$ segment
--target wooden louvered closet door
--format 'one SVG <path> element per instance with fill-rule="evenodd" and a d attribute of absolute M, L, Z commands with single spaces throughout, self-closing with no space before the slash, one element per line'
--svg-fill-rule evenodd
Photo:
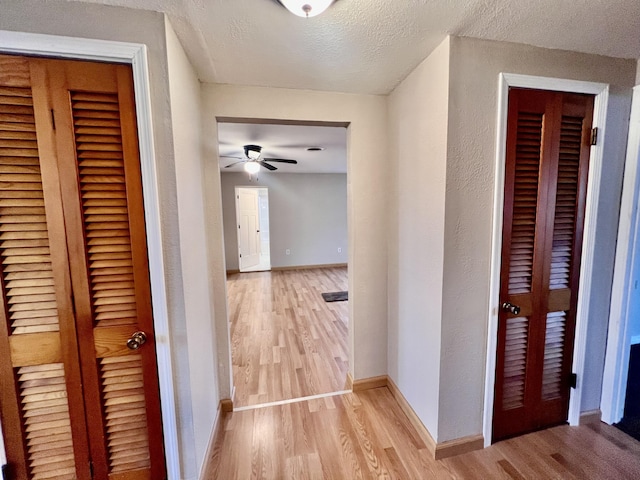
<path fill-rule="evenodd" d="M 493 439 L 497 440 L 567 422 L 571 373 L 589 157 L 593 104 L 593 96 L 557 92 L 511 89 L 509 94 L 501 282 L 499 326 L 493 425 Z M 516 315 L 501 306 L 506 302 L 519 307 L 520 311 Z"/>
<path fill-rule="evenodd" d="M 1 408 L 3 430 L 11 475 L 17 479 L 67 479 L 152 480 L 165 478 L 164 457 L 140 173 L 131 72 L 129 67 L 96 63 L 0 56 L 0 270 L 5 308 L 0 312 Z M 135 331 L 145 331 L 148 340 L 138 351 L 127 348 L 127 341 Z"/>

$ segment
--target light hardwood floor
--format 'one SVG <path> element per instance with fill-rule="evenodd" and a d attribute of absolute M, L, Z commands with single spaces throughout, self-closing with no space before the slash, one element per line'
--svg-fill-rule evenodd
<path fill-rule="evenodd" d="M 321 399 L 235 412 L 224 417 L 212 454 L 210 468 L 202 477 L 209 480 L 256 479 L 290 480 L 321 479 L 349 480 L 354 479 L 388 479 L 411 480 L 434 479 L 640 479 L 640 443 L 612 427 L 600 423 L 577 427 L 562 426 L 501 442 L 485 449 L 439 461 L 431 459 L 424 445 L 386 387 L 356 393 L 350 393 Z"/>
<path fill-rule="evenodd" d="M 228 294 L 230 311 L 232 360 L 235 391 L 234 408 L 297 398 L 343 390 L 345 386 L 348 367 L 348 302 L 324 303 L 321 293 L 347 290 L 347 268 L 342 267 L 234 274 L 228 277 Z"/>

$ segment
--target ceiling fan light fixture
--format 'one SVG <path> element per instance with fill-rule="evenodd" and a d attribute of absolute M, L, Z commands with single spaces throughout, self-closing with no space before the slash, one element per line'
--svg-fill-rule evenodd
<path fill-rule="evenodd" d="M 245 145 L 244 148 L 245 155 L 251 160 L 258 160 L 261 154 L 262 147 L 257 145 Z"/>
<path fill-rule="evenodd" d="M 255 174 L 259 172 L 260 168 L 260 164 L 255 161 L 249 161 L 244 164 L 244 169 L 247 173 L 251 174 Z"/>
<path fill-rule="evenodd" d="M 313 17 L 319 15 L 325 11 L 335 0 L 279 0 L 280 3 L 292 13 L 301 17 Z"/>

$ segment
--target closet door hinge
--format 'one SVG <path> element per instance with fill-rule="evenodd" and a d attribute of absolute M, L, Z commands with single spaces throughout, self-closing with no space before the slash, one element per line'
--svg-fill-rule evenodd
<path fill-rule="evenodd" d="M 593 127 L 591 131 L 590 141 L 590 145 L 597 145 L 598 135 L 598 129 L 597 127 Z"/>
<path fill-rule="evenodd" d="M 51 117 L 52 127 L 54 131 L 56 129 L 55 122 L 55 118 L 54 111 L 55 110 L 51 109 Z"/>
<path fill-rule="evenodd" d="M 94 477 L 94 469 L 92 461 L 89 461 L 89 467 L 90 475 L 93 480 Z"/>
<path fill-rule="evenodd" d="M 570 387 L 574 389 L 578 388 L 577 387 L 577 374 L 575 373 L 571 373 L 569 379 Z"/>

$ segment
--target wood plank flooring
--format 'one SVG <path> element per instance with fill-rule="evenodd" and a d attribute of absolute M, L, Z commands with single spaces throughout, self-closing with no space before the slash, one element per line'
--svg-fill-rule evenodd
<path fill-rule="evenodd" d="M 290 479 L 294 480 L 317 479 L 396 479 L 403 480 L 438 479 L 640 479 L 640 443 L 613 427 L 601 424 L 576 427 L 562 426 L 500 442 L 486 449 L 439 461 L 432 460 L 420 438 L 387 389 L 387 387 L 314 400 L 235 412 L 224 417 L 213 451 L 209 470 L 202 477 L 209 480 L 256 479 Z"/>
<path fill-rule="evenodd" d="M 344 390 L 348 368 L 348 302 L 324 303 L 321 293 L 347 290 L 347 268 L 341 267 L 283 271 L 231 274 L 227 281 L 231 327 L 231 346 L 234 384 L 235 388 L 234 408 L 297 398 Z"/>

